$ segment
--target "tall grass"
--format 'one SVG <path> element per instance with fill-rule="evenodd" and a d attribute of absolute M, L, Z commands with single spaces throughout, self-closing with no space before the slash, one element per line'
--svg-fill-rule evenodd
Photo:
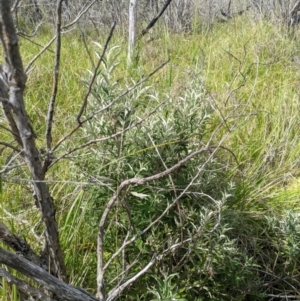
<path fill-rule="evenodd" d="M 248 223 L 253 225 L 258 214 L 261 218 L 270 211 L 282 214 L 287 210 L 299 210 L 299 153 L 300 149 L 299 130 L 299 84 L 300 66 L 296 62 L 296 58 L 300 55 L 299 42 L 288 34 L 284 29 L 262 21 L 255 22 L 242 17 L 223 24 L 217 24 L 208 31 L 194 30 L 194 34 L 175 34 L 165 31 L 154 34 L 155 39 L 149 42 L 141 41 L 138 65 L 133 69 L 127 69 L 126 62 L 125 43 L 123 37 L 115 35 L 113 43 L 121 46 L 120 63 L 115 79 L 122 81 L 125 85 L 152 71 L 158 65 L 170 57 L 171 61 L 165 69 L 150 79 L 148 84 L 155 87 L 157 95 L 169 95 L 176 102 L 190 81 L 201 76 L 208 91 L 207 98 L 218 113 L 214 122 L 224 121 L 224 131 L 230 130 L 231 134 L 225 146 L 235 154 L 232 174 L 239 174 L 242 180 L 232 203 L 232 208 L 239 210 L 255 218 Z M 79 183 L 84 181 L 84 176 L 67 160 L 52 168 L 47 178 L 52 184 L 53 195 L 58 207 L 58 218 L 61 229 L 61 239 L 65 254 L 71 282 L 76 285 L 83 285 L 94 290 L 95 260 L 95 239 L 96 223 L 94 229 L 86 228 L 84 218 L 88 208 L 84 186 Z M 63 49 L 57 107 L 54 119 L 54 142 L 75 125 L 75 117 L 86 89 L 81 81 L 91 67 L 91 63 L 80 38 L 75 32 L 64 36 L 62 41 Z M 48 50 L 36 63 L 29 75 L 26 96 L 26 105 L 38 135 L 37 145 L 44 148 L 45 117 L 50 96 L 54 58 L 54 53 Z M 32 204 L 28 185 L 20 185 L 17 190 L 10 188 L 9 179 L 3 184 L 1 200 L 13 215 L 13 219 L 3 209 L 0 214 L 10 222 L 10 226 L 21 233 L 31 233 L 30 225 L 38 222 L 37 210 Z M 40 47 L 23 39 L 21 49 L 25 64 L 33 57 Z M 32 39 L 42 45 L 50 39 L 50 35 L 47 31 Z M 88 46 L 92 55 L 97 48 L 88 37 Z M 3 300 L 14 300 L 15 294 L 13 290 L 9 295 L 3 296 Z M 26 172 L 15 175 L 22 181 L 28 179 Z M 24 223 L 15 222 L 21 217 Z M 39 232 L 38 224 L 34 231 Z"/>

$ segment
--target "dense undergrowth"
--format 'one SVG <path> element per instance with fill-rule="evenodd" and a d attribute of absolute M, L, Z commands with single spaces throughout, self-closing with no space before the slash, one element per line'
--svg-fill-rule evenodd
<path fill-rule="evenodd" d="M 297 30 L 292 34 L 285 29 L 263 21 L 254 22 L 245 18 L 237 18 L 230 22 L 197 29 L 191 34 L 173 34 L 165 29 L 156 30 L 150 42 L 141 41 L 135 66 L 126 67 L 126 45 L 123 38 L 116 33 L 103 62 L 86 114 L 103 106 L 170 57 L 170 62 L 145 83 L 126 95 L 111 109 L 104 112 L 53 155 L 58 156 L 79 143 L 114 134 L 149 115 L 145 122 L 120 136 L 72 154 L 51 169 L 48 178 L 58 210 L 61 238 L 71 282 L 95 292 L 96 258 L 95 254 L 99 215 L 118 184 L 127 178 L 149 176 L 174 164 L 189 153 L 209 143 L 210 149 L 188 163 L 171 177 L 154 182 L 142 188 L 134 187 L 124 192 L 111 217 L 111 222 L 107 230 L 105 254 L 107 261 L 122 243 L 128 229 L 141 230 L 160 214 L 188 185 L 192 183 L 180 200 L 158 224 L 139 239 L 124 256 L 128 265 L 137 258 L 136 271 L 148 262 L 154 252 L 158 252 L 178 242 L 191 239 L 157 263 L 154 269 L 137 281 L 121 296 L 122 300 L 298 300 L 300 263 L 299 258 L 300 245 L 299 184 L 299 103 L 300 47 Z M 56 141 L 72 128 L 86 88 L 92 66 L 79 34 L 72 32 L 63 37 L 62 63 L 54 135 Z M 42 231 L 37 210 L 33 205 L 26 170 L 19 169 L 3 178 L 1 192 L 2 216 L 15 231 L 32 239 L 32 243 L 40 243 L 36 235 Z M 44 148 L 45 115 L 51 89 L 53 62 L 53 52 L 47 51 L 35 64 L 29 75 L 26 96 L 26 104 L 38 135 L 37 145 Z M 26 65 L 40 47 L 21 38 L 21 50 Z M 87 37 L 87 46 L 94 59 L 101 50 L 100 37 Z M 111 286 L 123 263 L 115 259 L 107 273 L 107 286 Z M 2 300 L 14 300 L 16 292 L 3 283 Z M 50 36 L 46 31 L 33 39 L 40 44 L 45 44 Z M 213 153 L 213 159 L 206 164 L 207 157 Z M 224 138 L 221 149 L 218 143 Z"/>

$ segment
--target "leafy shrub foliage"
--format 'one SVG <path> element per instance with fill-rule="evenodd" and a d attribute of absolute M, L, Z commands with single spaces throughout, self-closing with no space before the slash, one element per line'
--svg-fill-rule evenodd
<path fill-rule="evenodd" d="M 187 73 L 179 92 L 164 94 L 148 84 L 139 82 L 145 70 L 125 70 L 135 75 L 135 81 L 128 82 L 125 75 L 120 77 L 119 65 L 121 48 L 115 45 L 108 50 L 95 81 L 85 114 L 89 116 L 98 110 L 97 114 L 69 144 L 80 145 L 93 139 L 102 142 L 91 144 L 66 161 L 70 170 L 64 171 L 66 165 L 57 166 L 51 170 L 56 180 L 58 175 L 63 180 L 61 185 L 55 181 L 50 185 L 57 202 L 61 239 L 72 284 L 95 291 L 96 259 L 96 244 L 99 218 L 109 200 L 121 182 L 132 177 L 141 178 L 163 171 L 194 151 L 206 147 L 205 151 L 184 165 L 169 177 L 151 182 L 144 186 L 133 186 L 124 191 L 110 214 L 110 224 L 106 227 L 104 256 L 107 263 L 126 238 L 142 232 L 136 240 L 110 262 L 106 270 L 107 287 L 128 279 L 148 263 L 155 253 L 158 259 L 156 265 L 132 285 L 120 296 L 118 300 L 299 300 L 299 276 L 300 221 L 299 214 L 292 211 L 285 212 L 285 208 L 298 200 L 298 189 L 288 191 L 289 178 L 298 176 L 298 94 L 290 89 L 294 76 L 294 71 L 279 68 L 280 64 L 253 64 L 254 59 L 245 57 L 256 47 L 242 47 L 245 59 L 235 68 L 236 57 L 220 56 L 217 44 L 225 44 L 217 36 L 229 36 L 220 28 L 203 45 L 207 60 L 215 63 L 217 67 L 210 67 L 219 76 L 207 76 L 211 89 L 221 93 L 220 86 L 235 82 L 235 72 L 241 72 L 243 84 L 225 92 L 226 105 L 217 107 L 200 76 Z M 15 190 L 8 187 L 17 178 L 28 179 L 28 172 L 19 161 L 15 161 L 19 167 L 9 172 L 11 179 L 3 177 L 0 187 L 0 197 L 3 202 L 11 202 L 9 213 L 2 209 L 11 228 L 33 233 L 25 236 L 39 245 L 40 237 L 33 234 L 42 232 L 37 209 L 33 207 L 28 185 L 19 184 Z M 291 41 L 284 39 L 275 30 L 264 43 L 265 36 L 255 36 L 257 28 L 247 34 L 256 38 L 256 46 L 263 47 L 264 51 L 252 54 L 262 60 L 277 51 L 288 62 Z M 231 141 L 219 147 L 220 135 L 230 127 L 232 131 Z M 249 35 L 241 42 L 237 34 L 235 49 L 239 49 L 240 45 L 248 45 Z M 0 160 L 5 165 L 6 158 L 12 158 L 10 152 L 2 150 Z M 222 125 L 219 110 L 223 110 L 228 125 L 217 131 Z M 3 295 L 8 296 L 9 287 L 3 281 Z M 93 74 L 90 70 L 84 83 L 88 85 Z M 39 115 L 39 107 L 33 104 L 32 113 Z M 96 44 L 98 58 L 102 50 L 101 45 Z M 251 65 L 271 77 L 258 74 Z M 26 221 L 25 226 L 16 225 L 21 219 Z M 10 300 L 16 300 L 18 294 L 14 291 Z M 200 49 L 194 46 L 195 60 Z M 233 27 L 227 27 L 231 40 Z M 47 86 L 37 92 L 46 94 Z M 208 49 L 217 49 L 211 57 Z M 68 88 L 77 86 L 77 80 L 72 87 L 67 79 Z M 260 91 L 255 84 L 264 85 Z M 2 140 L 10 141 L 3 133 Z M 147 229 L 158 218 L 158 223 Z M 261 96 L 252 99 L 255 92 Z M 274 210 L 281 206 L 279 214 Z M 131 269 L 122 274 L 126 267 Z M 12 213 L 18 219 L 11 219 Z M 272 194 L 276 195 L 271 203 Z M 236 130 L 232 124 L 238 124 Z M 35 96 L 39 94 L 33 89 Z"/>
<path fill-rule="evenodd" d="M 189 266 L 197 262 L 197 272 L 206 264 L 204 259 L 199 261 L 198 254 L 194 254 L 193 247 L 199 244 L 199 238 L 218 227 L 218 215 L 230 194 L 222 194 L 230 188 L 225 180 L 227 168 L 217 157 L 213 156 L 208 160 L 214 149 L 211 133 L 214 128 L 214 111 L 208 100 L 204 84 L 200 78 L 193 78 L 189 86 L 183 89 L 182 96 L 174 99 L 167 95 L 158 95 L 152 87 L 143 85 L 125 95 L 98 118 L 91 121 L 84 135 L 88 140 L 106 136 L 113 136 L 120 132 L 123 134 L 104 142 L 98 146 L 91 146 L 84 162 L 80 167 L 86 176 L 92 175 L 98 183 L 104 184 L 90 191 L 89 214 L 94 216 L 94 226 L 106 200 L 111 196 L 111 190 L 124 180 L 133 177 L 145 177 L 160 172 L 176 163 L 192 152 L 206 145 L 211 138 L 211 149 L 192 160 L 168 178 L 156 181 L 143 188 L 133 187 L 124 193 L 111 217 L 113 226 L 107 229 L 107 252 L 108 257 L 119 247 L 128 231 L 140 232 L 164 212 L 169 204 L 178 199 L 159 222 L 145 233 L 129 248 L 127 256 L 128 264 L 138 258 L 142 267 L 154 252 L 163 252 L 168 250 L 156 266 L 158 275 L 166 275 L 176 273 L 185 280 L 186 285 L 190 286 Z M 97 77 L 97 81 L 93 88 L 93 97 L 88 101 L 91 112 L 109 105 L 120 94 L 122 85 L 121 81 L 114 78 L 113 72 L 117 66 L 118 47 L 112 47 L 108 52 Z M 120 269 L 119 263 L 115 262 L 111 274 L 112 280 L 115 276 L 115 270 Z M 174 253 L 170 248 L 177 243 L 183 245 Z M 147 284 L 153 283 L 153 278 L 146 277 Z M 131 127 L 144 119 L 141 125 Z M 199 286 L 198 282 L 193 276 L 193 281 Z M 164 97 L 165 101 L 159 102 Z M 143 285 L 137 282 L 137 286 Z"/>
<path fill-rule="evenodd" d="M 205 152 L 189 162 L 171 177 L 151 183 L 145 187 L 134 186 L 123 194 L 111 216 L 111 224 L 106 231 L 106 254 L 107 260 L 119 248 L 128 233 L 138 233 L 142 231 L 165 211 L 167 206 L 180 196 L 160 221 L 127 248 L 122 258 L 117 258 L 112 262 L 108 273 L 112 283 L 122 269 L 122 264 L 129 265 L 136 262 L 136 270 L 146 264 L 154 253 L 162 254 L 154 269 L 155 276 L 150 274 L 135 282 L 119 300 L 268 300 L 272 295 L 281 298 L 281 292 L 298 285 L 296 278 L 299 237 L 297 229 L 299 221 L 297 216 L 289 213 L 281 219 L 272 214 L 267 218 L 263 215 L 243 211 L 243 187 L 247 186 L 244 179 L 232 173 L 236 163 L 229 150 L 221 149 L 207 162 L 207 158 L 217 145 L 217 139 L 213 135 L 217 120 L 213 107 L 209 101 L 203 81 L 199 78 L 191 78 L 190 85 L 184 88 L 180 97 L 174 99 L 169 95 L 159 95 L 152 87 L 141 84 L 132 92 L 124 93 L 123 97 L 114 101 L 124 88 L 123 80 L 115 78 L 114 71 L 118 66 L 119 48 L 115 46 L 108 51 L 97 78 L 89 104 L 91 112 L 107 106 L 111 106 L 90 122 L 84 133 L 87 140 L 109 136 L 113 137 L 89 148 L 84 161 L 76 162 L 84 175 L 100 185 L 88 190 L 88 227 L 92 229 L 97 225 L 99 215 L 112 192 L 123 180 L 134 177 L 145 177 L 159 172 L 174 164 L 191 152 L 209 143 L 211 152 Z M 149 291 L 141 292 L 141 287 L 147 287 Z"/>

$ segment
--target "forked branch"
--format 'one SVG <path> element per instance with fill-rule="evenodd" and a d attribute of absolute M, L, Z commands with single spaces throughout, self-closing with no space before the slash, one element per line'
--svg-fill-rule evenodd
<path fill-rule="evenodd" d="M 155 74 L 167 64 L 170 60 L 167 60 L 149 74 L 143 78 L 138 82 L 124 91 L 120 94 L 107 105 L 93 112 L 88 116 L 84 119 L 80 120 L 76 126 L 66 135 L 60 139 L 54 147 L 53 146 L 52 152 L 56 151 L 62 143 L 63 143 L 67 140 L 74 134 L 87 122 L 101 113 L 111 108 L 111 107 L 125 96 L 147 81 Z M 72 153 L 85 148 L 91 145 L 111 139 L 121 135 L 126 132 L 138 126 L 143 122 L 150 116 L 157 111 L 157 109 L 165 103 L 164 101 L 148 114 L 144 117 L 134 124 L 110 136 L 92 140 L 85 143 L 70 150 L 54 160 L 47 168 L 52 166 L 60 160 L 66 157 Z M 84 110 L 83 108 L 87 106 L 87 100 L 93 86 L 89 85 L 88 91 L 84 99 L 83 104 L 81 111 L 78 116 L 81 118 Z M 99 70 L 96 67 L 95 70 Z"/>
<path fill-rule="evenodd" d="M 40 154 L 35 143 L 35 136 L 31 122 L 26 110 L 24 102 L 24 91 L 26 83 L 26 75 L 24 71 L 22 60 L 19 49 L 18 39 L 10 9 L 10 1 L 0 0 L 0 38 L 2 43 L 6 64 L 5 68 L 7 71 L 7 86 L 9 90 L 9 99 L 7 100 L 9 108 L 11 109 L 11 114 L 15 122 L 16 128 L 9 122 L 12 132 L 18 133 L 23 150 L 22 154 L 32 177 L 36 201 L 40 210 L 45 227 L 45 248 L 43 251 L 44 258 L 52 268 L 52 273 L 61 279 L 67 282 L 67 275 L 62 252 L 59 241 L 58 228 L 55 216 L 55 210 L 54 203 L 47 185 L 43 182 L 45 175 L 42 168 L 42 163 L 40 158 Z"/>
<path fill-rule="evenodd" d="M 206 146 L 192 153 L 171 167 L 157 174 L 143 178 L 134 178 L 126 180 L 121 183 L 112 197 L 107 204 L 101 217 L 99 224 L 97 254 L 98 259 L 97 266 L 97 289 L 100 300 L 105 300 L 105 286 L 104 282 L 105 270 L 110 262 L 128 246 L 135 241 L 139 237 L 145 233 L 161 220 L 186 192 L 205 167 L 211 160 L 219 149 L 218 147 L 212 150 L 209 146 L 211 140 L 215 133 L 215 131 Z M 136 234 L 130 239 L 125 241 L 121 247 L 117 251 L 109 260 L 108 264 L 104 264 L 104 259 L 103 255 L 104 249 L 105 224 L 112 209 L 124 189 L 132 185 L 143 185 L 151 181 L 158 180 L 170 175 L 196 156 L 204 152 L 208 152 L 209 154 L 207 158 L 191 181 L 183 191 L 168 205 L 166 207 L 162 214 L 153 221 L 144 229 Z M 115 289 L 119 293 L 127 287 L 124 284 Z M 221 146 L 228 136 L 228 133 L 223 136 L 219 143 Z M 150 264 L 154 264 L 151 259 Z M 114 297 L 108 300 L 114 300 Z M 141 272 L 145 270 L 142 268 Z M 132 282 L 128 282 L 129 285 Z M 114 292 L 113 288 L 112 292 Z"/>

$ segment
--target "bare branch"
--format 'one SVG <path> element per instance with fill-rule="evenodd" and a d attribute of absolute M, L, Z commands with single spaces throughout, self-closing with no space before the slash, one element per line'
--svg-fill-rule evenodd
<path fill-rule="evenodd" d="M 52 141 L 52 127 L 55 105 L 56 98 L 58 87 L 59 69 L 60 65 L 61 45 L 61 22 L 62 4 L 63 0 L 58 0 L 57 2 L 56 15 L 57 20 L 56 23 L 56 43 L 55 62 L 53 78 L 53 83 L 51 96 L 49 105 L 48 110 L 47 118 L 46 139 L 46 144 L 48 156 L 48 158 L 46 158 L 46 161 L 49 161 L 50 156 L 50 152 Z"/>
<path fill-rule="evenodd" d="M 0 129 L 1 128 L 6 131 L 8 132 L 14 136 L 16 133 L 14 132 L 10 129 L 2 125 L 0 125 Z"/>
<path fill-rule="evenodd" d="M 156 254 L 154 254 L 152 258 L 148 264 L 139 272 L 131 278 L 121 285 L 113 289 L 108 293 L 106 301 L 112 301 L 116 299 L 121 293 L 127 287 L 143 275 L 155 264 L 156 260 Z M 101 299 L 101 297 L 100 296 L 100 300 L 103 300 L 105 299 Z"/>
<path fill-rule="evenodd" d="M 72 153 L 90 146 L 91 145 L 101 142 L 106 141 L 124 134 L 126 132 L 140 125 L 147 119 L 157 111 L 161 106 L 165 104 L 165 101 L 161 103 L 156 107 L 148 114 L 137 122 L 135 124 L 131 125 L 124 129 L 112 135 L 105 137 L 88 141 L 88 142 L 73 149 L 64 154 L 59 157 L 55 159 L 49 167 L 53 166 L 55 163 L 71 154 Z"/>
<path fill-rule="evenodd" d="M 30 230 L 30 231 L 32 234 L 36 239 L 36 241 L 40 242 L 40 245 L 44 244 L 43 243 L 41 237 L 42 239 L 42 235 L 38 235 L 34 230 L 37 224 L 41 224 L 41 221 L 39 221 L 32 227 L 31 227 L 31 223 L 27 220 L 18 215 L 17 216 L 10 212 L 4 207 L 5 205 L 6 204 L 2 204 L 0 207 L 1 211 L 11 220 L 13 220 L 17 222 L 17 223 L 21 225 L 22 224 L 26 226 L 24 227 L 31 228 Z M 3 178 L 5 178 L 4 176 Z M 4 201 L 3 203 L 5 203 Z"/>
<path fill-rule="evenodd" d="M 18 5 L 20 1 L 21 0 L 16 0 L 12 6 L 11 11 L 12 12 L 14 12 L 18 6 Z"/>
<path fill-rule="evenodd" d="M 138 261 L 139 256 L 137 256 L 135 260 L 130 264 L 128 265 L 123 269 L 122 268 L 122 272 L 113 279 L 110 281 L 110 285 L 111 284 L 115 281 L 120 277 L 121 277 L 121 281 L 120 279 L 118 286 L 117 284 L 118 287 L 122 282 L 127 272 L 129 272 L 132 267 L 138 263 L 139 263 L 139 259 Z M 123 251 L 125 251 L 124 249 Z"/>
<path fill-rule="evenodd" d="M 90 9 L 92 5 L 98 1 L 96 0 L 94 0 L 91 2 L 83 8 L 82 9 L 78 14 L 74 20 L 67 24 L 62 27 L 62 30 L 68 29 L 70 27 L 76 24 L 85 13 Z"/>
<path fill-rule="evenodd" d="M 96 301 L 97 299 L 92 296 L 88 293 L 81 289 L 78 289 L 72 286 L 67 284 L 53 276 L 40 267 L 31 262 L 24 258 L 23 258 L 1 248 L 0 249 L 0 263 L 4 264 L 12 268 L 26 276 L 34 280 L 42 286 L 43 288 L 60 296 L 62 300 L 71 301 Z"/>
<path fill-rule="evenodd" d="M 9 143 L 8 143 L 1 141 L 0 140 L 0 145 L 2 145 L 11 149 L 15 151 L 16 152 L 20 153 L 21 151 L 21 150 Z"/>
<path fill-rule="evenodd" d="M 0 66 L 0 77 L 1 75 L 0 82 L 0 100 L 3 110 L 4 114 L 9 125 L 11 130 L 10 131 L 20 146 L 22 147 L 22 141 L 20 137 L 20 134 L 12 113 L 11 107 L 8 102 L 9 98 L 8 85 L 7 87 L 8 81 L 8 73 L 7 75 L 8 70 L 4 66 Z"/>
<path fill-rule="evenodd" d="M 39 266 L 42 266 L 42 264 L 40 259 L 34 252 L 30 247 L 26 241 L 12 234 L 8 227 L 1 222 L 0 223 L 0 240 L 5 244 L 11 248 L 16 252 L 22 254 L 25 258 Z M 48 266 L 43 266 L 45 270 Z"/>
<path fill-rule="evenodd" d="M 140 35 L 140 38 L 148 33 L 151 28 L 155 25 L 158 20 L 162 15 L 165 11 L 172 1 L 173 0 L 167 0 L 165 4 L 162 9 L 156 17 L 151 20 L 151 21 L 144 30 L 143 29 Z"/>
<path fill-rule="evenodd" d="M 20 151 L 7 162 L 5 167 L 1 170 L 0 171 L 0 175 L 19 167 L 20 167 L 26 164 L 27 163 L 23 162 L 19 164 L 11 166 L 10 165 L 16 158 L 22 154 L 22 152 Z"/>
<path fill-rule="evenodd" d="M 47 50 L 52 52 L 52 50 L 49 50 L 49 48 L 54 41 L 55 41 L 56 37 L 55 35 L 43 48 L 39 53 L 37 53 L 27 65 L 25 68 L 25 72 L 27 75 L 28 71 L 34 62 L 46 51 L 47 51 Z"/>
<path fill-rule="evenodd" d="M 105 43 L 101 54 L 99 58 L 96 66 L 94 70 L 93 75 L 90 81 L 87 92 L 83 100 L 83 103 L 81 108 L 77 117 L 77 121 L 79 125 L 80 124 L 82 123 L 81 118 L 86 108 L 88 100 L 88 98 L 92 90 L 92 87 L 97 76 L 98 71 L 101 63 L 105 54 L 109 43 L 113 35 L 113 34 L 116 24 L 117 23 L 113 22 L 109 34 Z"/>
<path fill-rule="evenodd" d="M 33 31 L 29 34 L 27 34 L 21 31 L 17 31 L 17 33 L 20 37 L 21 36 L 26 39 L 32 43 L 37 44 L 35 45 L 42 46 L 38 44 L 39 43 L 34 42 L 28 38 L 31 37 L 35 36 L 38 30 L 43 23 L 42 22 L 38 24 Z"/>
<path fill-rule="evenodd" d="M 19 291 L 23 292 L 25 295 L 29 295 L 36 298 L 37 300 L 50 301 L 55 301 L 55 300 L 45 294 L 38 289 L 35 288 L 31 286 L 26 282 L 13 276 L 2 268 L 0 268 L 0 277 L 4 277 L 9 283 L 15 284 Z"/>
<path fill-rule="evenodd" d="M 113 106 L 114 104 L 125 96 L 132 91 L 145 82 L 156 73 L 166 65 L 169 61 L 169 60 L 162 64 L 158 67 L 152 72 L 131 87 L 126 90 L 109 103 L 108 105 L 94 112 L 80 123 L 73 128 L 70 133 L 69 133 L 58 141 L 56 145 L 53 147 L 52 152 L 54 152 L 62 143 L 68 139 L 85 123 L 93 118 L 97 115 Z M 154 113 L 158 107 L 162 105 L 161 104 L 155 109 Z M 119 133 L 122 135 L 123 131 Z M 80 149 L 81 148 L 76 148 L 76 150 Z M 112 139 L 112 136 L 108 137 Z M 53 165 L 52 163 L 51 166 Z"/>
<path fill-rule="evenodd" d="M 291 26 L 295 25 L 298 21 L 297 19 L 298 15 L 298 11 L 300 10 L 300 0 L 298 0 L 295 4 L 291 11 L 290 11 L 289 15 L 290 19 L 288 25 Z"/>

